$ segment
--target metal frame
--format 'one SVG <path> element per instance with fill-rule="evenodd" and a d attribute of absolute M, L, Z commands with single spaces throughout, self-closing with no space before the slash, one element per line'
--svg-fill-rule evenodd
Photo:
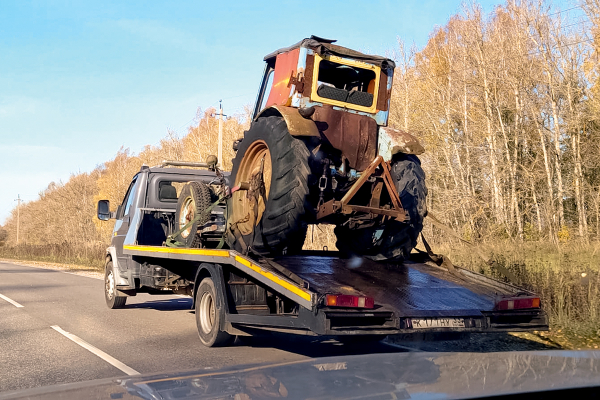
<path fill-rule="evenodd" d="M 390 164 L 384 160 L 380 154 L 361 175 L 340 201 L 334 199 L 322 204 L 317 211 L 317 220 L 324 218 L 334 213 L 339 212 L 345 214 L 349 214 L 353 212 L 362 212 L 391 217 L 401 222 L 407 221 L 409 217 L 405 209 L 402 207 L 400 198 L 390 173 Z M 371 206 L 361 206 L 349 204 L 350 201 L 359 190 L 368 180 L 380 164 L 384 173 L 382 175 L 384 185 L 387 189 L 392 202 L 393 208 L 391 210 L 379 208 L 379 198 L 381 194 L 381 187 L 376 186 L 376 191 L 371 200 Z M 373 207 L 374 203 L 375 199 L 378 207 Z"/>
<path fill-rule="evenodd" d="M 284 296 L 297 303 L 308 310 L 312 310 L 317 305 L 317 294 L 293 282 L 274 269 L 260 265 L 249 257 L 232 250 L 206 249 L 175 248 L 171 248 L 156 246 L 143 246 L 133 245 L 128 242 L 123 245 L 123 253 L 134 256 L 155 257 L 160 253 L 162 258 L 177 260 L 194 261 L 216 263 L 222 263 L 234 266 L 254 279 L 272 288 Z"/>

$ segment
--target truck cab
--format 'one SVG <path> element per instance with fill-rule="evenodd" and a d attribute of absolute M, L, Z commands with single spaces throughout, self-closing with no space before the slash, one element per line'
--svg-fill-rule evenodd
<path fill-rule="evenodd" d="M 163 268 L 149 265 L 123 252 L 123 246 L 128 235 L 135 237 L 134 242 L 141 245 L 162 246 L 169 235 L 175 231 L 179 225 L 176 220 L 178 198 L 183 186 L 190 182 L 201 182 L 209 186 L 217 177 L 214 171 L 188 168 L 148 167 L 144 165 L 133 178 L 121 203 L 114 212 L 110 212 L 110 204 L 106 199 L 98 203 L 98 216 L 100 220 L 116 219 L 109 248 L 107 249 L 106 262 L 112 264 L 112 279 L 112 283 L 107 281 L 107 285 L 112 285 L 114 296 L 125 298 L 139 292 L 151 292 L 175 290 L 190 284 L 184 280 L 176 280 L 166 283 L 169 273 Z M 213 229 L 206 236 L 207 241 L 217 245 L 224 231 L 224 207 L 217 207 L 211 213 L 209 224 L 218 225 L 219 229 Z M 106 298 L 109 304 L 113 299 Z"/>

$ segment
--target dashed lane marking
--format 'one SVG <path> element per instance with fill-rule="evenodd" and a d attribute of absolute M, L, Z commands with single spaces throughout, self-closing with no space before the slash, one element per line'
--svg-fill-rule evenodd
<path fill-rule="evenodd" d="M 1 298 L 6 301 L 10 303 L 16 307 L 19 308 L 23 308 L 24 306 L 13 300 L 1 294 L 0 293 L 0 298 Z"/>
<path fill-rule="evenodd" d="M 94 354 L 108 363 L 119 369 L 128 375 L 139 375 L 140 373 L 121 362 L 103 351 L 88 343 L 79 337 L 64 330 L 58 326 L 55 325 L 50 327 L 79 345 Z"/>

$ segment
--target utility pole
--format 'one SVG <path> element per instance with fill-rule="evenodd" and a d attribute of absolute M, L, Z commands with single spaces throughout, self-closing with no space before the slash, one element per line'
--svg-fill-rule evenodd
<path fill-rule="evenodd" d="M 220 103 L 219 115 L 218 136 L 218 154 L 217 156 L 218 160 L 218 164 L 217 164 L 220 168 L 223 164 L 222 157 L 223 131 L 223 115 L 222 99 L 218 102 Z"/>
<path fill-rule="evenodd" d="M 222 150 L 223 148 L 223 125 L 224 117 L 229 117 L 223 113 L 222 100 L 219 100 L 219 110 L 218 114 L 211 114 L 212 117 L 218 117 L 219 124 L 218 127 L 218 152 L 217 156 L 218 160 L 218 165 L 220 168 L 223 164 L 222 158 L 223 154 Z"/>
<path fill-rule="evenodd" d="M 14 200 L 17 201 L 17 222 L 16 241 L 17 246 L 19 243 L 19 237 L 20 219 L 20 205 L 22 201 L 22 199 L 20 199 L 20 195 L 18 195 L 18 198 Z"/>

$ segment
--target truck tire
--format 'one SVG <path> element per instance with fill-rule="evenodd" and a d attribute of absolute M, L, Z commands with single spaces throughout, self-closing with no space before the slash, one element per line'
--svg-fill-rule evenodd
<path fill-rule="evenodd" d="M 201 342 L 208 347 L 212 347 L 225 346 L 230 344 L 234 341 L 235 337 L 226 332 L 220 330 L 221 323 L 224 318 L 225 310 L 216 306 L 217 296 L 213 280 L 210 278 L 205 278 L 201 281 L 196 293 L 195 310 L 197 328 Z"/>
<path fill-rule="evenodd" d="M 111 309 L 116 309 L 124 307 L 126 302 L 127 298 L 126 296 L 117 296 L 116 282 L 114 273 L 113 262 L 108 260 L 105 267 L 105 286 L 105 298 L 107 306 Z"/>
<path fill-rule="evenodd" d="M 336 227 L 334 231 L 337 237 L 336 247 L 343 253 L 350 255 L 359 255 L 377 261 L 392 261 L 401 262 L 408 259 L 412 250 L 416 246 L 418 237 L 423 227 L 423 221 L 427 213 L 426 202 L 427 190 L 425 182 L 425 174 L 421 166 L 420 160 L 415 155 L 397 154 L 393 159 L 391 170 L 391 174 L 400 197 L 402 205 L 408 213 L 410 219 L 408 223 L 400 222 L 393 220 L 387 222 L 382 226 L 351 230 L 342 226 Z"/>
<path fill-rule="evenodd" d="M 207 184 L 200 182 L 189 182 L 183 188 L 179 196 L 177 206 L 175 217 L 175 228 L 177 232 L 197 215 L 205 211 L 212 203 L 211 191 Z M 201 247 L 201 236 L 198 230 L 201 227 L 210 219 L 210 214 L 195 222 L 188 228 L 177 236 L 176 240 L 185 244 L 185 247 L 192 248 L 196 248 Z"/>
<path fill-rule="evenodd" d="M 283 117 L 271 116 L 254 121 L 240 144 L 233 163 L 231 179 L 235 187 L 242 182 L 248 182 L 260 172 L 261 164 L 263 165 L 264 198 L 259 194 L 254 201 L 249 191 L 236 191 L 228 203 L 228 221 L 227 240 L 230 247 L 245 254 L 249 249 L 258 254 L 272 256 L 297 252 L 302 248 L 306 236 L 307 226 L 305 219 L 306 210 L 310 207 L 307 202 L 310 152 L 304 142 L 291 136 Z"/>

